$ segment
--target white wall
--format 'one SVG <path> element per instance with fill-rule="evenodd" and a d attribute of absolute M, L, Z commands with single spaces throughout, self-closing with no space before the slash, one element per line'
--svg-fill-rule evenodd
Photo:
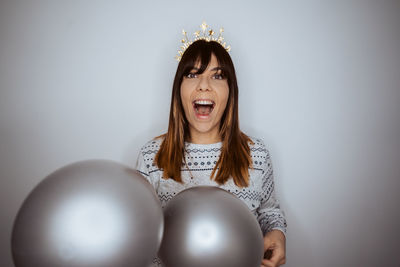
<path fill-rule="evenodd" d="M 13 220 L 23 200 L 34 186 L 52 171 L 71 162 L 92 158 L 106 158 L 134 165 L 138 150 L 144 142 L 166 130 L 172 81 L 177 64 L 174 60 L 183 27 L 192 33 L 204 19 L 216 28 L 224 25 L 226 39 L 232 46 L 232 57 L 236 65 L 240 91 L 240 113 L 242 130 L 251 135 L 263 138 L 272 153 L 277 190 L 288 219 L 287 267 L 336 266 L 400 266 L 398 251 L 400 213 L 398 208 L 400 183 L 400 49 L 400 4 L 396 1 L 199 1 L 0 1 L 0 203 L 1 207 L 0 266 L 12 266 L 9 242 Z"/>

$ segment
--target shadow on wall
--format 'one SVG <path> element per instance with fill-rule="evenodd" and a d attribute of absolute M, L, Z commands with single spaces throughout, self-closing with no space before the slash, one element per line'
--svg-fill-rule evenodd
<path fill-rule="evenodd" d="M 286 262 L 285 267 L 299 267 L 306 266 L 311 267 L 316 266 L 315 263 L 314 256 L 312 252 L 312 241 L 310 238 L 310 231 L 307 232 L 307 226 L 302 224 L 295 216 L 295 212 L 291 209 L 289 204 L 280 196 L 277 197 L 280 201 L 282 209 L 285 213 L 288 225 L 287 229 L 286 238 Z M 296 259 L 296 262 L 292 261 L 292 259 Z M 297 239 L 292 239 L 293 236 Z"/>

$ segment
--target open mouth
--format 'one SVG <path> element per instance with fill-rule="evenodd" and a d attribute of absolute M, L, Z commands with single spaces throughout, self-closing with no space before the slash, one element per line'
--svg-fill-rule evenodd
<path fill-rule="evenodd" d="M 196 100 L 192 102 L 196 115 L 201 116 L 208 116 L 213 110 L 215 106 L 215 102 L 210 100 Z"/>

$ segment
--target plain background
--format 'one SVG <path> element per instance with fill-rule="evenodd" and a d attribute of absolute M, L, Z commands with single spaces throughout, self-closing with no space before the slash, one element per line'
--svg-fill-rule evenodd
<path fill-rule="evenodd" d="M 0 1 L 0 201 L 1 207 L 0 266 L 12 266 L 10 244 L 12 224 L 19 207 L 30 191 L 51 172 L 67 164 L 85 159 L 106 158 L 134 166 L 139 148 L 148 140 L 166 131 L 172 83 L 177 64 L 174 59 L 183 28 L 192 34 L 204 20 L 216 30 L 223 25 L 226 40 L 232 47 L 231 53 L 237 72 L 240 94 L 240 120 L 242 130 L 265 141 L 271 153 L 274 166 L 277 192 L 288 220 L 287 247 L 287 267 L 364 266 L 400 267 L 399 244 L 400 211 L 398 207 L 400 182 L 400 5 L 398 1 L 156 1 L 9 1 Z"/>

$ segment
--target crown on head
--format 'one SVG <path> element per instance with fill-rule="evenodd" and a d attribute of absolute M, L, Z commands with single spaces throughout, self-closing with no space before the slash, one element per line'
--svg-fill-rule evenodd
<path fill-rule="evenodd" d="M 220 28 L 218 36 L 215 36 L 215 32 L 211 29 L 209 25 L 208 26 L 204 20 L 203 22 L 200 26 L 201 30 L 199 30 L 193 33 L 194 37 L 195 36 L 194 40 L 189 39 L 185 30 L 182 30 L 183 38 L 181 41 L 182 44 L 178 53 L 175 57 L 177 61 L 181 60 L 182 56 L 188 47 L 194 42 L 198 40 L 213 41 L 215 41 L 219 43 L 225 48 L 228 53 L 231 49 L 230 45 L 226 45 L 226 42 L 224 42 L 224 38 L 221 33 L 225 32 L 223 28 Z"/>

